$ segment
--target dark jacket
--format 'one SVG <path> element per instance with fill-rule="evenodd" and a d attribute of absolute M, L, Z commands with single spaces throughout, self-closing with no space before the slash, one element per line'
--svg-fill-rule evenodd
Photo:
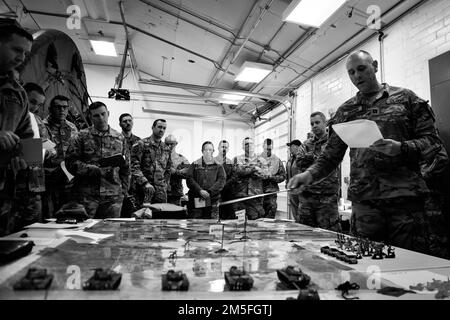
<path fill-rule="evenodd" d="M 210 195 L 211 201 L 213 202 L 218 200 L 221 192 L 225 184 L 226 179 L 226 175 L 223 166 L 216 161 L 212 164 L 205 164 L 202 157 L 191 164 L 188 170 L 188 174 L 187 185 L 190 189 L 188 193 L 190 197 L 196 197 L 200 196 L 200 190 L 206 190 Z"/>

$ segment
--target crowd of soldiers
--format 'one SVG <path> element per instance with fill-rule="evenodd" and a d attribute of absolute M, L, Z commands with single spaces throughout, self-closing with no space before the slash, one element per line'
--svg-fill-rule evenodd
<path fill-rule="evenodd" d="M 30 51 L 33 37 L 15 22 L 2 23 L 0 37 L 0 151 L 11 158 L 0 169 L 0 235 L 9 234 L 30 223 L 52 217 L 69 202 L 81 204 L 91 218 L 125 217 L 145 203 L 169 203 L 180 206 L 184 197 L 183 178 L 189 188 L 187 206 L 190 218 L 236 219 L 236 210 L 244 209 L 247 219 L 275 218 L 277 213 L 277 191 L 284 180 L 289 191 L 289 211 L 296 222 L 341 232 L 338 209 L 339 179 L 338 167 L 348 147 L 333 130 L 331 125 L 358 119 L 371 119 L 377 123 L 384 137 L 369 147 L 350 150 L 351 163 L 349 197 L 353 205 L 351 234 L 414 250 L 448 257 L 448 229 L 444 228 L 442 210 L 445 201 L 436 179 L 447 166 L 448 157 L 435 127 L 433 113 L 428 104 L 409 90 L 378 83 L 376 78 L 377 64 L 366 51 L 358 51 L 348 56 L 347 67 L 350 79 L 359 90 L 358 94 L 343 104 L 329 122 L 321 111 L 310 115 L 312 136 L 303 143 L 296 139 L 289 142 L 290 157 L 285 165 L 274 153 L 273 139 L 264 139 L 262 154 L 256 154 L 254 140 L 247 136 L 242 142 L 242 154 L 231 159 L 227 157 L 230 145 L 226 139 L 219 142 L 217 156 L 213 158 L 214 144 L 208 140 L 202 144 L 202 158 L 191 163 L 182 155 L 176 152 L 177 140 L 173 134 L 166 135 L 167 123 L 163 118 L 152 123 L 152 136 L 142 139 L 132 134 L 133 118 L 129 113 L 122 114 L 118 120 L 123 132 L 115 131 L 108 123 L 109 111 L 103 102 L 94 102 L 87 107 L 92 126 L 81 130 L 67 120 L 70 98 L 60 95 L 50 98 L 48 118 L 41 119 L 37 113 L 48 97 L 39 85 L 30 83 L 20 86 L 15 70 Z M 45 151 L 42 167 L 30 167 L 14 153 L 21 139 L 42 138 Z M 218 207 L 218 203 L 247 197 L 251 199 Z M 198 200 L 205 202 L 208 209 L 196 210 Z"/>

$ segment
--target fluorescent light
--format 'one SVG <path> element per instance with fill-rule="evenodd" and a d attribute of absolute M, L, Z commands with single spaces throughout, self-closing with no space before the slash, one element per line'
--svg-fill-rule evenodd
<path fill-rule="evenodd" d="M 286 21 L 301 24 L 307 25 L 318 28 L 336 11 L 347 1 L 345 0 L 293 0 L 284 12 L 283 15 L 283 21 Z"/>
<path fill-rule="evenodd" d="M 117 53 L 115 47 L 114 42 L 101 40 L 90 40 L 90 42 L 92 46 L 94 51 L 97 55 L 112 56 L 117 57 Z"/>
<path fill-rule="evenodd" d="M 225 100 L 231 101 L 235 100 L 239 101 L 244 100 L 242 99 L 246 96 L 234 94 L 223 94 L 222 97 Z"/>
<path fill-rule="evenodd" d="M 272 66 L 267 64 L 257 63 L 245 61 L 235 79 L 235 81 L 239 81 L 257 83 L 264 79 L 268 74 L 272 72 Z"/>

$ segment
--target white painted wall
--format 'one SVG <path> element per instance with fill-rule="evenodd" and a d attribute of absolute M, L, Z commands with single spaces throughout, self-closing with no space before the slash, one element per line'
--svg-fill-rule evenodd
<path fill-rule="evenodd" d="M 159 114 L 155 112 L 144 112 L 142 108 L 157 110 L 195 114 L 214 117 L 221 117 L 220 109 L 212 106 L 202 105 L 202 102 L 192 101 L 187 104 L 182 104 L 162 102 L 144 101 L 137 95 L 131 95 L 132 99 L 137 97 L 136 101 L 119 101 L 107 98 L 107 93 L 114 85 L 115 79 L 119 72 L 119 68 L 115 67 L 92 65 L 86 64 L 85 68 L 88 90 L 94 101 L 102 101 L 107 105 L 110 112 L 109 123 L 114 129 L 121 131 L 119 124 L 119 116 L 123 113 L 130 113 L 134 118 L 134 124 L 133 133 L 142 138 L 150 136 L 153 121 L 159 118 L 167 119 L 167 128 L 166 135 L 172 133 L 177 137 L 179 142 L 177 152 L 181 153 L 191 162 L 201 157 L 201 144 L 207 140 L 212 141 L 216 148 L 220 140 L 225 139 L 230 142 L 229 157 L 242 153 L 241 144 L 244 137 L 253 135 L 253 129 L 243 122 L 232 121 L 239 118 L 235 116 L 226 121 L 216 120 L 207 120 L 198 118 Z M 124 80 L 122 87 L 131 90 L 169 92 L 177 94 L 191 94 L 182 89 L 168 88 L 163 88 L 138 84 L 128 68 L 124 71 L 127 76 Z M 159 98 L 141 98 L 147 99 L 164 100 Z"/>

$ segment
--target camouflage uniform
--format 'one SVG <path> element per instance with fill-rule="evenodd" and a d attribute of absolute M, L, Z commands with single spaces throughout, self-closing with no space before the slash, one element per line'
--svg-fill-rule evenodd
<path fill-rule="evenodd" d="M 172 164 L 176 172 L 170 176 L 170 182 L 168 186 L 168 202 L 177 205 L 181 205 L 180 198 L 184 195 L 183 190 L 182 180 L 187 178 L 187 170 L 189 166 L 189 162 L 183 155 L 173 152 L 171 155 Z"/>
<path fill-rule="evenodd" d="M 226 180 L 225 185 L 221 193 L 221 202 L 224 202 L 235 199 L 235 192 L 234 188 L 235 180 L 235 175 L 233 161 L 220 155 L 219 155 L 213 159 L 223 166 L 226 174 Z M 234 207 L 232 203 L 228 205 L 224 205 L 219 207 L 219 211 L 220 219 L 235 219 L 236 217 Z"/>
<path fill-rule="evenodd" d="M 335 169 L 324 179 L 305 187 L 303 191 L 299 196 L 299 222 L 314 227 L 318 227 L 334 231 L 341 231 L 339 220 L 338 203 L 338 199 L 337 195 L 339 188 L 338 170 Z M 326 146 L 328 138 L 326 133 L 320 138 L 314 137 L 304 141 L 297 156 L 296 163 L 301 172 L 305 171 L 320 155 Z"/>
<path fill-rule="evenodd" d="M 448 170 L 449 158 L 444 146 L 442 146 L 435 158 L 421 164 L 421 171 L 424 178 L 430 191 L 430 192 L 425 201 L 425 216 L 430 228 L 430 254 L 443 258 L 450 259 L 449 234 L 448 222 L 443 212 L 446 193 L 449 189 L 450 183 L 444 180 L 448 175 L 445 174 L 445 170 Z"/>
<path fill-rule="evenodd" d="M 129 151 L 129 154 L 131 154 L 131 152 L 132 146 L 140 140 L 141 140 L 141 138 L 131 133 L 129 137 L 126 136 L 122 133 L 125 138 L 127 147 Z"/>
<path fill-rule="evenodd" d="M 266 160 L 256 155 L 250 158 L 249 158 L 244 155 L 234 157 L 233 162 L 235 165 L 236 180 L 235 187 L 235 192 L 236 198 L 241 198 L 256 195 L 263 194 L 263 187 L 261 175 L 256 172 L 262 169 L 266 166 Z M 235 208 L 238 210 L 245 209 L 247 217 L 252 220 L 258 219 L 258 218 L 263 216 L 264 212 L 263 203 L 263 197 L 247 200 L 242 202 L 238 202 Z"/>
<path fill-rule="evenodd" d="M 279 191 L 279 186 L 277 185 L 285 180 L 286 174 L 282 161 L 278 157 L 273 154 L 269 157 L 264 152 L 259 156 L 266 160 L 268 168 L 268 178 L 263 179 L 263 193 L 269 193 Z M 272 194 L 274 195 L 264 196 L 263 198 L 264 218 L 275 218 L 277 210 L 277 194 Z"/>
<path fill-rule="evenodd" d="M 33 138 L 33 132 L 28 107 L 27 97 L 24 90 L 14 78 L 13 74 L 0 75 L 0 131 L 13 131 L 20 139 Z M 15 199 L 15 178 L 13 172 L 9 168 L 9 162 L 5 161 L 0 168 L 0 236 L 6 235 L 15 231 L 16 227 L 17 218 L 14 213 L 12 199 Z M 6 152 L 2 151 L 4 157 Z"/>
<path fill-rule="evenodd" d="M 138 200 L 141 204 L 144 200 L 144 196 L 149 198 L 145 200 L 153 203 L 167 203 L 167 187 L 170 176 L 170 167 L 172 166 L 170 149 L 169 149 L 162 140 L 158 143 L 154 140 L 153 136 L 140 140 L 132 147 L 131 158 L 132 179 L 136 182 L 136 186 L 140 199 Z M 148 195 L 139 194 L 147 182 L 153 187 Z"/>
<path fill-rule="evenodd" d="M 100 218 L 119 217 L 124 194 L 126 194 L 129 186 L 130 170 L 128 149 L 123 135 L 110 127 L 106 132 L 99 131 L 93 126 L 82 130 L 70 140 L 70 144 L 66 154 L 65 160 L 68 171 L 75 176 L 74 181 L 74 189 L 77 193 L 80 203 L 84 205 L 87 213 L 91 217 Z M 125 160 L 124 164 L 119 167 L 100 167 L 102 172 L 101 177 L 93 177 L 88 166 L 89 165 L 99 166 L 100 159 L 109 157 L 118 154 L 124 155 Z"/>
<path fill-rule="evenodd" d="M 136 188 L 134 180 L 130 176 L 129 190 L 125 196 L 121 211 L 121 217 L 125 217 L 127 218 L 131 217 L 131 214 L 138 209 L 136 206 Z M 131 155 L 131 150 L 133 145 L 137 143 L 141 138 L 131 133 L 128 137 L 122 132 L 123 137 L 124 136 L 129 154 Z"/>
<path fill-rule="evenodd" d="M 436 151 L 429 148 L 434 145 L 440 145 L 441 141 L 434 125 L 434 116 L 427 102 L 417 97 L 412 91 L 383 84 L 383 89 L 375 95 L 372 104 L 360 93 L 343 104 L 337 111 L 330 124 L 340 123 L 360 119 L 369 119 L 376 122 L 384 138 L 402 142 L 402 153 L 393 157 L 367 148 L 351 148 L 350 152 L 351 166 L 348 196 L 353 203 L 352 224 L 351 228 L 354 234 L 401 247 L 428 253 L 428 229 L 424 221 L 423 196 L 429 191 L 420 173 L 419 162 L 434 156 Z M 312 167 L 308 169 L 314 180 L 322 179 L 334 170 L 343 159 L 347 146 L 330 128 L 330 136 L 325 149 Z"/>
<path fill-rule="evenodd" d="M 299 223 L 299 194 L 295 194 L 291 192 L 290 191 L 288 195 L 289 199 L 289 208 L 290 216 L 295 218 L 295 222 Z M 286 166 L 286 175 L 287 177 L 286 182 L 287 182 L 294 176 L 299 173 L 300 173 L 300 169 L 297 167 L 296 163 L 296 159 L 297 155 L 291 155 L 291 156 L 288 160 Z"/>
<path fill-rule="evenodd" d="M 215 161 L 211 164 L 205 164 L 203 157 L 190 164 L 187 174 L 188 178 L 186 182 L 189 188 L 188 197 L 189 195 L 188 208 L 188 218 L 219 219 L 219 211 L 217 204 L 220 199 L 220 193 L 225 185 L 226 175 L 222 165 Z M 209 200 L 211 205 L 204 208 L 195 208 L 195 204 L 194 199 L 200 197 L 200 190 L 204 190 L 208 192 L 210 196 Z"/>
<path fill-rule="evenodd" d="M 74 124 L 66 120 L 61 125 L 53 121 L 49 115 L 43 122 L 46 126 L 51 140 L 55 143 L 56 155 L 53 156 L 45 160 L 44 165 L 46 189 L 46 193 L 43 201 L 44 215 L 47 218 L 51 218 L 60 207 L 69 200 L 70 190 L 71 185 L 68 184 L 68 180 L 60 165 L 62 161 L 64 161 L 69 144 L 70 139 L 75 136 L 78 131 Z"/>

